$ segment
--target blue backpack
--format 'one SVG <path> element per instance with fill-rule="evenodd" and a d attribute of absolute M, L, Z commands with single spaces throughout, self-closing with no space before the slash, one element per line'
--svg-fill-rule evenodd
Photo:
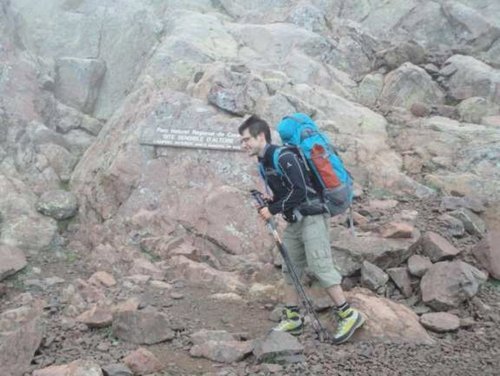
<path fill-rule="evenodd" d="M 341 159 L 328 139 L 325 135 L 321 133 L 318 127 L 310 117 L 302 113 L 297 113 L 284 117 L 278 125 L 277 130 L 281 138 L 284 145 L 294 147 L 302 158 L 307 169 L 312 179 L 315 180 L 322 190 L 320 193 L 326 210 L 332 217 L 342 213 L 351 206 L 353 195 L 353 184 L 351 175 L 345 168 Z M 282 174 L 278 161 L 280 149 L 277 149 L 273 156 L 273 163 L 276 171 L 280 174 Z"/>

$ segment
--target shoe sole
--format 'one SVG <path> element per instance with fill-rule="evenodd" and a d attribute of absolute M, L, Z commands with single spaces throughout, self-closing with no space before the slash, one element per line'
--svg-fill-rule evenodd
<path fill-rule="evenodd" d="M 337 341 L 333 341 L 332 339 L 332 343 L 336 345 L 341 344 L 349 340 L 356 331 L 358 329 L 365 323 L 365 321 L 364 317 L 360 314 L 358 318 L 358 319 L 354 325 L 352 330 L 343 338 Z"/>
<path fill-rule="evenodd" d="M 290 331 L 276 330 L 272 329 L 268 332 L 270 333 L 275 331 L 276 332 L 282 332 L 290 334 L 294 336 L 298 336 L 302 334 L 303 334 L 303 328 L 299 328 L 301 329 Z"/>

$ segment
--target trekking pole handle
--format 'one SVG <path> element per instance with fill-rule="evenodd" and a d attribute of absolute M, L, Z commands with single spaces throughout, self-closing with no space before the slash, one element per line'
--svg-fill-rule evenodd
<path fill-rule="evenodd" d="M 257 203 L 258 205 L 258 209 L 259 209 L 266 206 L 265 199 L 264 201 L 263 194 L 259 191 L 254 189 L 250 191 L 250 192 Z"/>
<path fill-rule="evenodd" d="M 259 210 L 264 207 L 267 206 L 262 193 L 259 191 L 254 189 L 250 191 L 250 192 L 255 201 L 256 201 L 258 210 Z M 274 220 L 271 218 L 266 221 L 269 229 L 272 234 L 276 237 L 277 233 L 276 230 L 276 226 Z"/>

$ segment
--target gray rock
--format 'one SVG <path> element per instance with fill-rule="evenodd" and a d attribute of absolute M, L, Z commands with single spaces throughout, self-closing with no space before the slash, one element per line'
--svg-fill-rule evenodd
<path fill-rule="evenodd" d="M 240 94 L 236 91 L 232 89 L 227 89 L 220 86 L 213 86 L 208 95 L 208 101 L 219 108 L 229 112 L 233 114 L 242 116 L 249 110 L 245 106 L 244 100 Z"/>
<path fill-rule="evenodd" d="M 426 57 L 426 53 L 423 47 L 414 41 L 409 41 L 407 42 L 403 42 L 397 45 L 381 51 L 377 52 L 376 57 L 376 67 L 385 66 L 391 70 L 395 69 L 407 62 L 409 62 L 415 65 L 419 65 L 423 63 Z"/>
<path fill-rule="evenodd" d="M 441 89 L 423 69 L 410 63 L 405 63 L 397 69 L 391 72 L 385 77 L 384 84 L 379 100 L 381 104 L 392 106 L 402 107 L 410 109 L 412 105 L 417 102 L 432 104 L 442 103 L 444 99 L 444 94 Z"/>
<path fill-rule="evenodd" d="M 434 313 L 427 313 L 423 314 L 420 318 L 420 323 L 426 328 L 435 332 L 445 332 L 457 330 L 460 326 L 460 319 L 455 315 L 445 312 L 436 312 Z"/>
<path fill-rule="evenodd" d="M 135 311 L 117 312 L 113 317 L 112 329 L 114 335 L 123 340 L 138 344 L 153 344 L 165 341 L 171 340 L 175 337 L 175 333 L 170 329 L 168 317 L 164 314 L 157 312 Z"/>
<path fill-rule="evenodd" d="M 280 305 L 279 305 L 273 309 L 270 313 L 269 316 L 269 320 L 274 322 L 278 322 L 280 321 L 283 314 L 283 312 L 284 306 Z"/>
<path fill-rule="evenodd" d="M 465 233 L 465 228 L 463 222 L 458 219 L 447 214 L 442 214 L 438 219 L 443 228 L 447 231 L 446 232 L 452 236 L 457 237 L 462 237 Z"/>
<path fill-rule="evenodd" d="M 33 252 L 45 249 L 51 244 L 57 233 L 57 225 L 55 220 L 45 217 L 35 211 L 36 196 L 30 190 L 30 186 L 23 182 L 17 178 L 0 173 L 0 202 L 1 229 L 0 232 L 0 244 L 8 245 Z"/>
<path fill-rule="evenodd" d="M 224 330 L 209 330 L 203 329 L 194 333 L 190 337 L 192 342 L 196 345 L 200 345 L 204 343 L 209 341 L 218 342 L 224 342 L 233 341 L 237 339 L 234 335 Z"/>
<path fill-rule="evenodd" d="M 497 228 L 493 228 L 489 230 L 484 239 L 483 239 L 477 244 L 472 248 L 472 253 L 477 260 L 478 260 L 482 267 L 486 269 L 493 278 L 500 280 L 500 230 Z"/>
<path fill-rule="evenodd" d="M 444 238 L 438 234 L 433 232 L 426 232 L 422 238 L 422 248 L 424 253 L 429 257 L 432 262 L 440 261 L 444 259 L 452 258 L 461 252 L 455 247 L 451 244 Z"/>
<path fill-rule="evenodd" d="M 27 264 L 26 258 L 23 251 L 15 247 L 4 245 L 0 245 L 0 281 L 13 274 L 23 269 Z"/>
<path fill-rule="evenodd" d="M 376 103 L 382 90 L 384 84 L 384 80 L 383 75 L 379 74 L 367 74 L 363 79 L 359 85 L 356 96 L 358 102 L 364 105 L 369 106 L 374 106 Z"/>
<path fill-rule="evenodd" d="M 362 264 L 361 271 L 361 281 L 363 285 L 367 287 L 371 290 L 377 292 L 382 288 L 382 290 L 389 279 L 389 277 L 383 270 L 369 262 L 365 260 Z"/>
<path fill-rule="evenodd" d="M 484 205 L 481 200 L 475 197 L 467 196 L 463 197 L 449 196 L 443 196 L 441 203 L 441 207 L 447 210 L 454 210 L 458 209 L 463 208 L 469 209 L 476 213 L 482 213 L 485 209 Z"/>
<path fill-rule="evenodd" d="M 93 112 L 95 104 L 104 75 L 106 71 L 106 66 L 104 61 L 99 59 L 85 59 L 67 57 L 56 59 L 56 72 L 55 93 L 60 101 L 85 113 L 89 114 Z"/>
<path fill-rule="evenodd" d="M 486 281 L 487 276 L 476 268 L 468 264 L 461 261 L 455 261 L 449 262 L 445 261 L 434 264 L 422 278 L 420 285 L 423 303 L 437 310 L 446 310 L 457 307 L 462 302 L 473 297 L 478 291 L 480 285 Z"/>
<path fill-rule="evenodd" d="M 500 103 L 500 94 L 495 88 L 500 82 L 500 70 L 496 70 L 484 63 L 470 56 L 458 55 L 454 55 L 447 60 L 444 67 L 441 70 L 441 74 L 445 76 L 449 95 L 456 100 L 461 100 L 473 97 L 483 97 L 488 101 L 494 103 Z"/>
<path fill-rule="evenodd" d="M 408 269 L 411 274 L 418 277 L 422 277 L 432 265 L 432 263 L 429 258 L 424 256 L 418 255 L 412 255 L 408 260 Z"/>
<path fill-rule="evenodd" d="M 386 269 L 392 267 L 396 267 L 407 260 L 415 251 L 418 246 L 420 234 L 417 230 L 413 238 L 393 239 L 388 239 L 377 236 L 363 236 L 353 237 L 349 230 L 341 228 L 335 228 L 331 233 L 332 254 L 335 264 L 339 269 L 343 276 L 348 276 L 353 274 L 360 269 L 364 260 L 366 260 L 382 269 Z"/>
<path fill-rule="evenodd" d="M 153 353 L 142 347 L 141 347 L 134 351 L 133 351 L 123 358 L 123 362 L 130 368 L 134 375 L 147 375 L 156 373 L 161 371 L 165 367 L 160 361 Z"/>
<path fill-rule="evenodd" d="M 116 364 L 111 364 L 103 366 L 102 368 L 104 375 L 105 376 L 133 376 L 133 373 L 126 365 L 119 363 Z"/>
<path fill-rule="evenodd" d="M 462 221 L 464 225 L 465 229 L 468 233 L 482 237 L 486 232 L 487 229 L 484 221 L 470 210 L 463 208 L 450 212 L 450 215 Z"/>
<path fill-rule="evenodd" d="M 387 272 L 398 288 L 403 294 L 407 298 L 411 296 L 413 291 L 412 290 L 410 275 L 406 267 L 400 267 L 396 268 L 391 268 L 387 269 Z"/>
<path fill-rule="evenodd" d="M 36 205 L 36 209 L 41 213 L 57 220 L 61 220 L 71 218 L 76 214 L 78 207 L 78 203 L 75 195 L 70 192 L 62 190 L 57 190 L 44 193 L 40 198 Z"/>
<path fill-rule="evenodd" d="M 267 363 L 275 363 L 282 364 L 300 362 L 305 360 L 304 355 L 303 357 L 304 348 L 295 337 L 285 332 L 272 331 L 265 337 L 255 341 L 255 346 L 253 352 L 258 362 Z"/>
<path fill-rule="evenodd" d="M 471 97 L 462 101 L 457 107 L 459 115 L 461 120 L 465 122 L 480 124 L 483 117 L 485 116 L 494 114 L 494 112 L 490 110 L 490 106 L 491 107 L 485 99 L 481 97 Z"/>
<path fill-rule="evenodd" d="M 41 308 L 22 307 L 17 309 L 3 312 L 0 316 L 0 363 L 2 366 L 2 374 L 7 375 L 22 375 L 28 371 L 36 350 L 39 348 L 43 337 L 43 327 L 41 319 Z"/>
<path fill-rule="evenodd" d="M 308 30 L 315 32 L 319 32 L 324 31 L 328 29 L 326 18 L 324 12 L 319 9 L 313 5 L 308 3 L 299 3 L 289 14 L 286 21 L 295 24 Z"/>
<path fill-rule="evenodd" d="M 70 151 L 63 147 L 59 145 L 51 143 L 47 143 L 39 146 L 40 153 L 45 156 L 48 162 L 54 171 L 62 182 L 68 182 L 70 178 L 74 168 L 78 160 Z"/>
<path fill-rule="evenodd" d="M 214 333 L 209 333 L 212 331 L 205 331 L 201 335 L 200 333 L 192 335 L 194 345 L 190 350 L 190 355 L 194 357 L 203 357 L 217 362 L 226 363 L 231 363 L 239 361 L 253 351 L 253 341 L 239 341 L 235 339 L 233 335 L 223 331 L 214 331 Z"/>
<path fill-rule="evenodd" d="M 442 5 L 443 13 L 453 27 L 461 31 L 458 35 L 459 42 L 472 46 L 477 51 L 483 50 L 490 47 L 492 43 L 500 37 L 500 28 L 496 26 L 485 17 L 478 11 L 462 3 L 454 1 L 445 1 Z"/>

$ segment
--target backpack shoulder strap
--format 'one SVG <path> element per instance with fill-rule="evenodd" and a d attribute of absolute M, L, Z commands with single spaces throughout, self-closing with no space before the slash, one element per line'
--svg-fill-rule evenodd
<path fill-rule="evenodd" d="M 279 160 L 280 154 L 283 149 L 284 148 L 280 147 L 276 149 L 273 154 L 273 165 L 275 169 L 279 175 L 283 175 L 283 172 L 279 164 Z"/>

